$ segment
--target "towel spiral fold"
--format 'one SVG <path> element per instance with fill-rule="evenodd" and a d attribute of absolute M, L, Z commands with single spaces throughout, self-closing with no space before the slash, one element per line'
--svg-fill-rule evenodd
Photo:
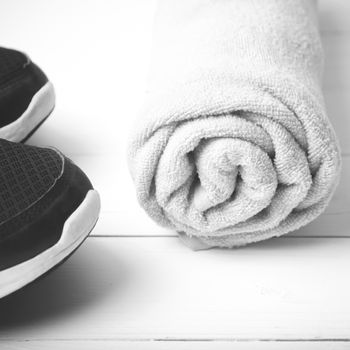
<path fill-rule="evenodd" d="M 233 0 L 229 1 L 181 0 L 177 2 L 164 0 L 159 8 L 155 31 L 155 47 L 148 102 L 141 114 L 131 139 L 129 151 L 129 163 L 139 202 L 152 218 L 161 224 L 173 228 L 199 240 L 207 246 L 233 247 L 284 234 L 297 229 L 313 220 L 324 210 L 334 191 L 340 174 L 340 155 L 337 140 L 326 115 L 320 86 L 323 58 L 317 24 L 315 4 L 309 0 Z"/>

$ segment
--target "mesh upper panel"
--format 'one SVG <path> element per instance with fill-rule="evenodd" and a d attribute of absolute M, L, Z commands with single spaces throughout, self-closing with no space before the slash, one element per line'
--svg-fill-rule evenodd
<path fill-rule="evenodd" d="M 51 188 L 62 173 L 63 161 L 59 153 L 53 150 L 13 143 L 5 140 L 0 139 L 0 224 L 19 214 L 33 204 L 44 195 Z"/>
<path fill-rule="evenodd" d="M 28 62 L 28 58 L 22 53 L 14 50 L 4 48 L 0 48 L 0 84 L 1 84 L 7 80 L 13 73 L 23 68 L 24 65 Z"/>

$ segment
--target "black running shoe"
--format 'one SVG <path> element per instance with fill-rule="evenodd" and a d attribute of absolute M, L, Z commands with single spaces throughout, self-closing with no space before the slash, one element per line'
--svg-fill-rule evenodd
<path fill-rule="evenodd" d="M 0 138 L 6 139 L 12 141 L 17 142 L 26 140 L 41 124 L 49 115 L 53 109 L 55 104 L 55 95 L 53 87 L 44 73 L 24 53 L 10 49 L 0 48 Z"/>
<path fill-rule="evenodd" d="M 99 195 L 93 188 L 87 176 L 71 161 L 56 150 L 37 147 L 14 143 L 4 140 L 0 140 L 0 297 L 3 297 L 19 289 L 38 278 L 57 265 L 74 252 L 85 239 L 93 228 L 98 218 L 100 207 Z"/>

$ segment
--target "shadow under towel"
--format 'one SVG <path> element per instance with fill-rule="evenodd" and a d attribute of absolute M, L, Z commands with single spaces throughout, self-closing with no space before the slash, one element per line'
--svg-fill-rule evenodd
<path fill-rule="evenodd" d="M 280 235 L 297 229 L 315 219 L 326 207 L 335 189 L 340 173 L 340 153 L 333 129 L 326 115 L 321 88 L 321 76 L 323 64 L 323 55 L 317 24 L 316 4 L 310 0 L 160 0 L 156 19 L 153 56 L 149 92 L 146 105 L 139 116 L 129 144 L 129 164 L 140 204 L 155 221 L 178 231 L 208 247 L 234 247 Z"/>

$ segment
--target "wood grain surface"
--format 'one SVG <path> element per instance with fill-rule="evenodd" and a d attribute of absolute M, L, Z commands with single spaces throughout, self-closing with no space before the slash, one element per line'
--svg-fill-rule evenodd
<path fill-rule="evenodd" d="M 326 59 L 324 79 L 324 92 L 329 116 L 339 137 L 344 163 L 342 179 L 335 196 L 326 212 L 312 224 L 288 236 L 236 250 L 216 250 L 193 252 L 181 244 L 175 234 L 154 224 L 138 206 L 126 164 L 126 143 L 131 125 L 142 104 L 146 87 L 152 35 L 152 21 L 155 9 L 155 0 L 30 0 L 0 0 L 0 23 L 1 45 L 24 50 L 46 71 L 57 89 L 57 107 L 51 117 L 30 140 L 29 144 L 54 146 L 62 150 L 87 172 L 103 198 L 101 218 L 90 238 L 67 263 L 47 277 L 18 293 L 0 301 L 0 349 L 108 349 L 204 349 L 272 349 L 290 350 L 295 349 L 350 349 L 350 238 L 350 51 L 350 2 L 346 0 L 319 0 L 319 18 Z"/>

